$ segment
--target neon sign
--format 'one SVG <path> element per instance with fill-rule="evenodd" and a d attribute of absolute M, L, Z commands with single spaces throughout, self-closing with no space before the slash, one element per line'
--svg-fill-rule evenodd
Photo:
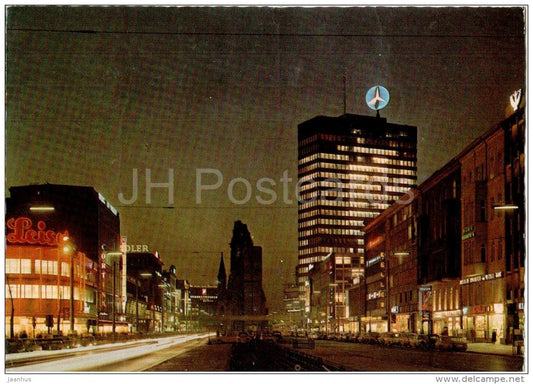
<path fill-rule="evenodd" d="M 383 236 L 376 236 L 378 237 L 374 238 L 368 242 L 367 248 L 369 249 L 373 248 L 382 242 L 383 242 L 384 239 Z"/>
<path fill-rule="evenodd" d="M 8 233 L 6 238 L 8 243 L 17 244 L 43 245 L 54 246 L 58 246 L 62 241 L 63 237 L 68 236 L 68 231 L 62 232 L 54 232 L 56 231 L 46 229 L 46 223 L 43 221 L 37 221 L 37 230 L 32 229 L 32 220 L 26 217 L 20 217 L 18 218 L 12 218 L 8 219 L 6 224 L 8 228 L 12 230 L 12 232 Z"/>
<path fill-rule="evenodd" d="M 510 97 L 510 103 L 514 111 L 516 111 L 519 107 L 521 101 L 522 95 L 522 89 L 518 89 L 520 90 L 516 90 Z"/>

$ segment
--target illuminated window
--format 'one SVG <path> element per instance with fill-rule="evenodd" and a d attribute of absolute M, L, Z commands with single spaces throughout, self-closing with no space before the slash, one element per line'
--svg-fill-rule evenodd
<path fill-rule="evenodd" d="M 20 273 L 20 260 L 18 259 L 6 259 L 5 266 L 6 269 L 6 273 L 11 273 L 15 274 L 16 273 Z"/>
<path fill-rule="evenodd" d="M 41 290 L 41 297 L 44 299 L 58 299 L 58 287 L 54 285 L 43 285 Z"/>
<path fill-rule="evenodd" d="M 61 262 L 61 276 L 65 276 L 68 277 L 70 276 L 70 272 L 69 263 L 65 262 Z"/>
<path fill-rule="evenodd" d="M 21 262 L 21 273 L 24 274 L 31 274 L 31 260 L 29 259 L 22 259 Z"/>
<path fill-rule="evenodd" d="M 10 298 L 18 298 L 18 290 L 19 286 L 18 285 L 10 284 L 12 285 L 6 284 L 6 290 L 5 288 L 6 295 Z"/>
<path fill-rule="evenodd" d="M 46 260 L 42 260 L 41 263 L 41 273 L 44 274 L 57 275 L 58 271 L 58 262 L 56 261 Z"/>

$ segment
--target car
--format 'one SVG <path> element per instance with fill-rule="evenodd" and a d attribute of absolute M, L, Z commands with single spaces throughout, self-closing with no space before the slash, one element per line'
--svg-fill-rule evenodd
<path fill-rule="evenodd" d="M 393 332 L 389 332 L 391 333 L 386 333 L 382 334 L 381 338 L 381 343 L 382 345 L 391 346 L 401 345 L 401 336 L 399 333 Z"/>
<path fill-rule="evenodd" d="M 273 331 L 272 333 L 272 337 L 273 335 L 278 341 L 283 338 L 282 333 L 279 331 Z"/>
<path fill-rule="evenodd" d="M 366 344 L 376 344 L 378 343 L 378 339 L 380 335 L 379 333 L 375 332 L 366 332 L 368 333 L 364 333 L 360 338 L 360 342 Z"/>
<path fill-rule="evenodd" d="M 416 348 L 417 340 L 418 342 L 418 337 L 419 335 L 415 333 L 402 333 L 400 337 L 400 344 L 405 347 Z"/>
<path fill-rule="evenodd" d="M 347 338 L 347 342 L 355 343 L 359 342 L 360 333 L 351 334 L 353 333 L 349 334 Z"/>
<path fill-rule="evenodd" d="M 437 340 L 434 347 L 442 351 L 466 351 L 468 347 L 467 346 L 467 342 L 464 337 L 452 336 L 440 336 Z"/>

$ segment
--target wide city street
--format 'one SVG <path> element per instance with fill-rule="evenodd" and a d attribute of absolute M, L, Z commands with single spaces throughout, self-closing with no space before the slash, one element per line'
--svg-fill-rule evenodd
<path fill-rule="evenodd" d="M 524 372 L 524 357 L 498 353 L 481 353 L 479 347 L 476 351 L 458 352 L 428 351 L 405 348 L 321 340 L 316 340 L 313 348 L 300 348 L 294 349 L 291 343 L 256 342 L 244 343 L 216 343 L 212 334 L 177 336 L 118 344 L 111 344 L 94 347 L 82 347 L 64 351 L 40 351 L 6 355 L 6 373 L 25 372 L 171 372 L 261 371 L 334 371 L 371 372 Z"/>

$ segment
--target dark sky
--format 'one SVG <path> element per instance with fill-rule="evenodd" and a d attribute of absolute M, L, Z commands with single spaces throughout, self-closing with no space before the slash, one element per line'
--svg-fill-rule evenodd
<path fill-rule="evenodd" d="M 346 78 L 347 113 L 374 115 L 363 100 L 367 90 L 377 84 L 387 87 L 392 99 L 380 115 L 390 122 L 418 126 L 418 181 L 423 181 L 460 151 L 468 143 L 504 118 L 510 94 L 525 86 L 525 14 L 522 8 L 439 7 L 431 8 L 402 7 L 286 8 L 260 7 L 223 8 L 121 7 L 8 7 L 6 41 L 6 187 L 42 182 L 93 186 L 121 211 L 121 231 L 132 244 L 147 244 L 162 255 L 166 265 L 175 264 L 180 277 L 198 284 L 215 282 L 221 250 L 229 271 L 229 246 L 234 220 L 246 222 L 256 244 L 263 247 L 264 286 L 271 309 L 275 309 L 282 293 L 281 283 L 292 280 L 297 257 L 297 210 L 295 194 L 297 169 L 297 125 L 317 115 L 340 116 L 343 112 L 343 74 Z M 221 188 L 203 192 L 197 204 L 197 169 L 216 169 L 223 178 Z M 173 205 L 168 202 L 168 190 L 153 189 L 150 204 L 145 199 L 145 171 L 149 168 L 153 182 L 168 182 L 170 168 L 174 176 Z M 133 168 L 139 170 L 138 201 L 124 207 L 119 198 L 121 191 L 127 199 L 132 196 Z M 276 184 L 262 183 L 277 195 L 260 192 L 255 183 L 262 178 L 272 179 Z M 237 205 L 232 200 L 246 200 L 245 178 L 253 188 L 250 200 Z M 203 183 L 214 183 L 215 175 L 211 174 Z M 272 203 L 258 203 L 256 195 Z M 227 187 L 233 185 L 233 195 L 228 195 Z M 175 209 L 162 209 L 171 204 Z"/>

